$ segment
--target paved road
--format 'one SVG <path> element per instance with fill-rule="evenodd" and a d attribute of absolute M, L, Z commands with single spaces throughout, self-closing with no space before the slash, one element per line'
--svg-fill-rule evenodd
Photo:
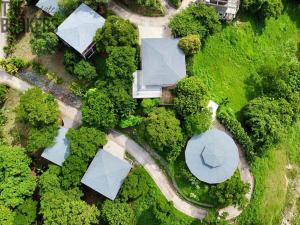
<path fill-rule="evenodd" d="M 127 150 L 146 170 L 158 186 L 166 198 L 168 200 L 173 202 L 176 209 L 194 218 L 203 219 L 207 213 L 207 209 L 195 206 L 181 199 L 176 193 L 175 189 L 162 170 L 156 163 L 146 150 L 123 134 L 113 131 L 108 135 L 108 139 L 120 146 L 125 150 Z M 81 112 L 75 108 L 68 105 L 58 100 L 59 108 L 66 127 L 78 127 L 81 123 Z M 6 73 L 6 72 L 0 70 L 0 82 L 22 92 L 27 90 L 32 87 L 30 84 Z M 250 200 L 252 194 L 254 181 L 250 171 L 249 166 L 240 147 L 239 148 L 240 159 L 239 170 L 240 170 L 242 179 L 250 184 L 251 189 L 247 196 Z M 242 212 L 234 207 L 227 207 L 219 211 L 222 212 L 228 212 L 228 219 L 232 219 L 238 216 Z M 223 126 L 217 123 L 217 128 L 225 130 L 227 132 Z"/>
<path fill-rule="evenodd" d="M 111 1 L 109 6 L 111 10 L 112 10 L 119 16 L 125 19 L 127 19 L 139 27 L 139 39 L 146 38 L 154 38 L 171 37 L 171 32 L 168 26 L 169 20 L 172 16 L 188 6 L 191 2 L 195 2 L 195 0 L 183 0 L 183 1 L 179 9 L 176 9 L 170 6 L 167 0 L 161 0 L 163 6 L 165 7 L 166 15 L 162 17 L 148 17 L 137 14 L 119 5 L 115 1 Z"/>

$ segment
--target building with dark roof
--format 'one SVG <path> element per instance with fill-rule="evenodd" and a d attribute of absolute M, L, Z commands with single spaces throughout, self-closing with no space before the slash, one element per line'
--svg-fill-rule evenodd
<path fill-rule="evenodd" d="M 163 38 L 147 38 L 141 40 L 141 52 L 142 70 L 135 73 L 134 72 L 133 94 L 133 98 L 150 98 L 161 97 L 163 87 L 169 87 L 174 85 L 186 75 L 186 71 L 185 56 L 182 50 L 178 46 L 179 39 Z"/>

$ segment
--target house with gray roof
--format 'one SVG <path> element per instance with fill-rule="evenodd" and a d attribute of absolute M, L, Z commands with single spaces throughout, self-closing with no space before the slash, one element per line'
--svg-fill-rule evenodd
<path fill-rule="evenodd" d="M 238 166 L 239 160 L 238 148 L 232 138 L 224 132 L 217 129 L 210 129 L 202 134 L 193 136 L 188 142 L 186 147 L 185 154 L 186 163 L 188 167 L 192 174 L 202 181 L 210 184 L 214 184 L 223 182 L 231 177 L 234 173 Z"/>
<path fill-rule="evenodd" d="M 68 129 L 64 127 L 60 127 L 57 137 L 55 139 L 54 145 L 53 145 L 49 147 L 44 150 L 41 156 L 46 159 L 57 165 L 62 166 L 63 163 L 70 154 L 69 146 L 70 144 L 66 136 Z"/>
<path fill-rule="evenodd" d="M 105 150 L 99 150 L 89 166 L 80 183 L 82 183 L 101 194 L 110 199 L 113 200 L 115 199 L 124 181 L 128 174 L 131 169 L 130 163 L 113 155 Z"/>
<path fill-rule="evenodd" d="M 213 7 L 218 11 L 220 19 L 223 20 L 230 21 L 234 19 L 235 18 L 238 11 L 239 10 L 240 0 L 199 0 L 199 2 L 205 3 L 205 4 Z"/>
<path fill-rule="evenodd" d="M 57 28 L 56 33 L 65 43 L 73 48 L 78 52 L 85 58 L 90 58 L 95 51 L 95 44 L 93 40 L 97 30 L 103 26 L 105 22 L 105 19 L 88 6 L 86 4 L 82 3 L 68 18 L 64 20 L 62 24 Z"/>
<path fill-rule="evenodd" d="M 133 98 L 156 98 L 161 97 L 162 93 L 162 88 L 169 87 L 174 85 L 186 75 L 186 71 L 185 56 L 182 50 L 178 46 L 179 39 L 163 38 L 146 38 L 141 40 L 141 56 L 142 66 L 141 71 L 137 71 L 133 74 L 134 78 L 133 87 Z"/>
<path fill-rule="evenodd" d="M 45 12 L 52 16 L 57 12 L 59 11 L 59 9 L 58 0 L 39 0 L 36 5 L 39 8 Z"/>

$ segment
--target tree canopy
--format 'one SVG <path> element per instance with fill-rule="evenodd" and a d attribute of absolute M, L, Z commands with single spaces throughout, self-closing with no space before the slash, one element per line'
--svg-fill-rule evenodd
<path fill-rule="evenodd" d="M 106 20 L 104 25 L 102 28 L 98 29 L 94 38 L 97 48 L 98 52 L 108 52 L 110 47 L 119 46 L 128 46 L 135 47 L 138 43 L 138 32 L 136 27 L 127 20 L 125 20 L 117 16 L 109 16 Z"/>
<path fill-rule="evenodd" d="M 74 66 L 74 70 L 72 72 L 80 79 L 92 80 L 93 79 L 97 76 L 96 69 L 92 64 L 87 61 L 83 60 L 82 60 Z"/>

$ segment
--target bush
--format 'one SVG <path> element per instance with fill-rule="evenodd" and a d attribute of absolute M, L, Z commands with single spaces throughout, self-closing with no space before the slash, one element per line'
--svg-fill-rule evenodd
<path fill-rule="evenodd" d="M 0 205 L 0 224 L 3 225 L 14 225 L 14 220 L 15 214 L 8 208 L 2 205 Z"/>
<path fill-rule="evenodd" d="M 57 124 L 53 124 L 53 125 L 46 126 L 41 128 L 37 128 L 33 127 L 30 129 L 27 142 L 26 149 L 27 152 L 32 152 L 43 149 L 54 144 L 54 140 L 58 133 L 58 126 Z"/>
<path fill-rule="evenodd" d="M 32 70 L 36 73 L 40 75 L 46 75 L 48 73 L 48 69 L 46 68 L 41 64 L 35 61 L 32 61 L 31 66 L 32 64 Z"/>
<path fill-rule="evenodd" d="M 167 110 L 164 108 L 157 108 L 151 112 L 145 120 L 140 129 L 145 129 L 145 140 L 147 140 L 151 147 L 159 152 L 169 161 L 174 161 L 179 155 L 184 145 L 184 137 L 180 125 L 180 121 L 175 117 L 175 113 L 173 111 Z"/>
<path fill-rule="evenodd" d="M 8 21 L 8 33 L 14 38 L 12 39 L 16 39 L 16 37 L 24 31 L 24 21 L 22 17 L 22 11 L 21 13 L 23 0 L 11 0 L 9 4 L 7 15 Z"/>
<path fill-rule="evenodd" d="M 0 62 L 0 66 L 7 72 L 13 75 L 17 74 L 20 70 L 24 69 L 29 67 L 30 63 L 20 58 L 10 58 L 6 59 L 1 59 Z"/>
<path fill-rule="evenodd" d="M 73 73 L 75 75 L 80 79 L 92 80 L 93 79 L 97 76 L 96 69 L 96 68 L 87 61 L 83 60 L 80 61 L 80 62 L 75 65 Z"/>
<path fill-rule="evenodd" d="M 221 25 L 219 20 L 219 16 L 216 10 L 212 7 L 208 6 L 203 3 L 192 3 L 185 9 L 171 18 L 169 26 L 171 28 L 172 34 L 176 37 L 182 37 L 186 36 L 190 34 L 198 34 L 202 40 L 209 35 L 213 34 L 221 29 Z"/>
<path fill-rule="evenodd" d="M 250 187 L 249 184 L 246 184 L 241 180 L 240 175 L 238 171 L 236 171 L 232 177 L 224 182 L 220 183 L 221 184 L 211 185 L 211 186 L 208 193 L 214 203 L 214 205 L 221 208 L 224 207 L 232 205 L 234 206 L 238 206 L 241 208 L 245 206 L 247 202 L 247 199 L 245 195 L 248 193 Z"/>
<path fill-rule="evenodd" d="M 135 167 L 131 172 L 124 182 L 121 189 L 119 196 L 121 200 L 127 202 L 131 202 L 136 200 L 140 197 L 146 194 L 149 190 L 149 185 L 147 181 L 148 179 L 148 175 L 142 167 Z"/>
<path fill-rule="evenodd" d="M 117 123 L 117 119 L 115 114 L 114 105 L 110 99 L 105 93 L 100 91 L 96 89 L 90 89 L 86 94 L 83 100 L 82 114 L 83 122 L 83 123 L 89 126 L 93 126 L 100 130 L 105 131 L 107 131 L 113 128 L 114 128 Z"/>
<path fill-rule="evenodd" d="M 8 90 L 7 86 L 3 85 L 0 85 L 0 106 L 3 106 L 4 102 L 5 104 L 6 99 L 6 95 L 8 91 Z"/>
<path fill-rule="evenodd" d="M 48 192 L 54 192 L 58 189 L 61 189 L 61 169 L 59 166 L 55 165 L 49 165 L 49 167 L 47 171 L 42 174 L 39 178 L 39 186 L 40 194 L 43 195 Z"/>
<path fill-rule="evenodd" d="M 282 12 L 284 8 L 283 4 L 281 0 L 243 0 L 241 5 L 244 9 L 249 11 L 254 14 L 258 14 L 264 18 L 275 17 L 275 18 L 279 17 Z"/>
<path fill-rule="evenodd" d="M 31 199 L 28 199 L 21 205 L 16 209 L 16 213 L 14 221 L 14 225 L 29 225 L 33 224 L 36 220 L 37 212 L 37 202 Z"/>
<path fill-rule="evenodd" d="M 101 213 L 102 211 L 102 217 L 105 223 L 109 225 L 132 225 L 136 224 L 135 221 L 135 215 L 133 210 L 129 204 L 125 203 L 113 202 L 109 200 L 107 200 L 103 202 Z"/>
<path fill-rule="evenodd" d="M 33 54 L 37 55 L 38 57 L 51 54 L 52 55 L 55 53 L 59 40 L 56 34 L 52 32 L 48 32 L 46 33 L 42 33 L 37 36 L 34 36 L 30 41 L 31 49 Z"/>
<path fill-rule="evenodd" d="M 218 215 L 220 214 L 216 211 L 212 209 L 213 210 L 209 210 L 207 215 L 205 217 L 201 222 L 199 225 L 229 225 L 231 224 L 227 221 L 226 220 L 226 214 Z"/>
<path fill-rule="evenodd" d="M 121 0 L 121 2 L 127 6 L 131 11 L 147 16 L 160 16 L 164 15 L 164 8 L 159 0 Z"/>
<path fill-rule="evenodd" d="M 74 74 L 74 68 L 76 64 L 80 61 L 80 58 L 76 52 L 71 49 L 67 49 L 64 53 L 64 62 L 63 62 L 65 66 L 66 71 L 71 74 Z"/>
<path fill-rule="evenodd" d="M 129 117 L 122 119 L 121 120 L 119 125 L 121 128 L 125 128 L 132 127 L 138 125 L 142 122 L 143 118 L 139 116 L 130 115 Z"/>
<path fill-rule="evenodd" d="M 109 16 L 106 20 L 104 25 L 102 28 L 98 29 L 94 38 L 95 44 L 96 42 L 97 50 L 100 52 L 108 52 L 110 47 L 119 46 L 128 46 L 133 47 L 137 46 L 138 42 L 138 31 L 136 27 L 127 20 L 125 20 L 117 16 Z"/>
<path fill-rule="evenodd" d="M 184 117 L 191 114 L 195 114 L 202 111 L 202 109 L 207 107 L 209 98 L 208 95 L 208 90 L 206 86 L 205 86 L 200 78 L 195 76 L 191 76 L 193 77 L 187 77 L 179 81 L 175 90 L 176 96 L 174 99 L 174 106 L 178 114 L 179 114 Z"/>
<path fill-rule="evenodd" d="M 178 44 L 178 45 L 183 51 L 187 56 L 190 55 L 196 54 L 200 49 L 201 45 L 201 41 L 200 40 L 199 35 L 188 35 L 188 36 L 181 38 Z"/>
<path fill-rule="evenodd" d="M 185 131 L 188 136 L 191 136 L 196 134 L 200 134 L 204 132 L 210 128 L 212 121 L 212 113 L 207 109 L 203 109 L 202 111 L 195 114 L 188 115 L 185 119 L 184 122 Z"/>
<path fill-rule="evenodd" d="M 61 84 L 63 83 L 63 79 L 56 74 L 57 73 L 51 72 L 47 72 L 46 75 L 47 79 L 54 83 L 55 84 Z"/>
<path fill-rule="evenodd" d="M 59 112 L 58 108 L 58 104 L 52 95 L 44 93 L 40 88 L 35 87 L 28 90 L 21 96 L 19 105 L 17 108 L 17 117 L 33 126 L 38 127 L 42 127 L 55 124 L 58 122 Z"/>
<path fill-rule="evenodd" d="M 223 124 L 232 134 L 234 138 L 241 146 L 245 152 L 248 160 L 252 161 L 254 157 L 254 150 L 253 143 L 251 139 L 245 131 L 241 124 L 236 118 L 232 111 L 227 108 L 221 106 L 218 110 L 217 113 L 217 117 L 221 124 Z"/>
<path fill-rule="evenodd" d="M 155 107 L 159 106 L 160 102 L 160 99 L 159 98 L 155 98 L 153 99 L 143 99 L 141 103 L 141 107 L 142 107 L 144 113 L 146 114 L 150 113 L 154 108 L 155 110 Z"/>
<path fill-rule="evenodd" d="M 179 8 L 182 2 L 182 0 L 169 0 L 169 1 L 173 7 L 174 6 L 175 8 Z"/>

